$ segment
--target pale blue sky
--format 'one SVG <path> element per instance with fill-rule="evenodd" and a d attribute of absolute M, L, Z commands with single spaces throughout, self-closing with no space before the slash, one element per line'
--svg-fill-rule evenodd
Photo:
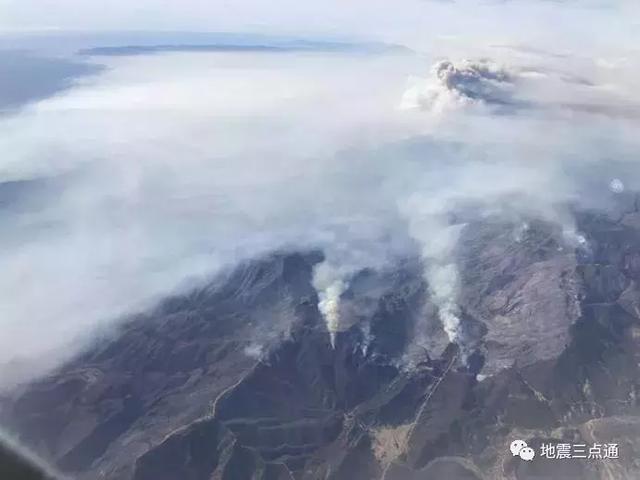
<path fill-rule="evenodd" d="M 638 31 L 637 23 L 640 18 L 640 2 L 633 0 L 580 0 L 561 2 L 542 0 L 466 0 L 452 1 L 408 0 L 316 0 L 303 2 L 291 0 L 181 0 L 139 0 L 135 2 L 120 0 L 101 2 L 90 0 L 0 0 L 0 31 L 14 31 L 59 29 L 66 30 L 173 30 L 196 31 L 258 31 L 262 32 L 367 37 L 421 46 L 430 43 L 434 36 L 465 36 L 501 40 L 516 38 L 555 44 L 559 35 L 565 40 L 578 37 L 580 42 L 614 42 Z M 579 34 L 592 33 L 584 38 Z"/>

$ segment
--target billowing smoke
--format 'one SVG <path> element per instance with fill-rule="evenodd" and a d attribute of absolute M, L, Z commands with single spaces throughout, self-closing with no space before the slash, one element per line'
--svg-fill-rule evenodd
<path fill-rule="evenodd" d="M 567 125 L 562 117 L 570 107 L 550 103 L 541 93 L 549 81 L 549 89 L 560 79 L 563 88 L 582 95 L 584 85 L 577 86 L 574 78 L 551 69 L 543 75 L 533 75 L 524 67 L 501 67 L 488 60 L 454 62 L 443 60 L 436 63 L 427 79 L 415 80 L 403 98 L 402 105 L 424 113 L 426 123 L 437 117 L 438 136 L 453 128 L 463 135 L 464 146 L 432 152 L 439 162 L 436 167 L 425 161 L 419 190 L 399 201 L 401 214 L 408 220 L 410 236 L 418 243 L 424 268 L 424 277 L 429 289 L 429 301 L 435 305 L 439 318 L 450 342 L 458 344 L 464 357 L 471 353 L 474 339 L 467 337 L 458 298 L 460 283 L 456 254 L 457 241 L 469 208 L 475 212 L 472 217 L 499 216 L 521 223 L 522 227 L 513 234 L 517 242 L 530 218 L 538 218 L 560 225 L 565 246 L 590 255 L 589 241 L 577 230 L 569 206 L 577 204 L 602 209 L 609 201 L 606 190 L 617 194 L 625 190 L 619 179 L 608 177 L 598 179 L 591 162 L 599 162 L 593 157 L 588 163 L 574 157 L 573 146 L 545 139 L 539 120 L 551 121 L 571 138 L 575 137 L 574 125 Z M 522 124 L 541 135 L 533 138 L 519 129 Z M 600 121 L 583 117 L 579 120 L 591 125 Z M 512 138 L 506 141 L 498 138 L 507 132 Z M 598 198 L 593 201 L 586 200 L 593 195 Z"/>
<path fill-rule="evenodd" d="M 457 343 L 460 337 L 460 317 L 458 307 L 457 296 L 459 285 L 458 271 L 453 253 L 459 232 L 462 225 L 450 224 L 446 203 L 435 202 L 423 195 L 412 195 L 404 205 L 403 210 L 409 221 L 409 234 L 418 242 L 423 263 L 425 280 L 429 288 L 430 298 L 437 308 L 439 317 L 450 342 Z"/>
<path fill-rule="evenodd" d="M 464 60 L 456 64 L 449 60 L 441 60 L 432 67 L 429 77 L 425 80 L 414 79 L 414 85 L 405 93 L 402 103 L 403 108 L 416 108 L 438 112 L 472 106 L 506 106 L 512 102 L 511 93 L 514 86 L 514 77 L 505 69 L 488 60 L 482 60 L 476 61 Z"/>
<path fill-rule="evenodd" d="M 325 320 L 327 330 L 330 336 L 330 341 L 332 348 L 335 348 L 335 341 L 337 333 L 347 326 L 341 324 L 340 300 L 342 295 L 348 287 L 347 275 L 343 274 L 339 268 L 330 265 L 326 263 L 322 263 L 315 269 L 313 282 L 319 296 L 318 307 L 320 312 Z"/>
<path fill-rule="evenodd" d="M 638 190 L 638 80 L 640 63 L 626 35 L 601 34 L 594 45 L 592 31 L 574 31 L 546 40 L 518 35 L 520 1 L 484 8 L 474 24 L 458 1 L 429 7 L 441 11 L 439 34 L 458 29 L 459 37 L 414 38 L 410 46 L 421 54 L 365 55 L 334 52 L 319 54 L 170 54 L 105 59 L 108 68 L 60 94 L 0 118 L 0 318 L 0 384 L 42 373 L 77 352 L 100 326 L 110 326 L 177 289 L 206 281 L 222 269 L 275 250 L 322 250 L 327 260 L 316 268 L 314 282 L 331 341 L 357 319 L 345 299 L 361 269 L 380 269 L 400 258 L 421 257 L 431 300 L 451 341 L 464 342 L 464 313 L 458 310 L 460 279 L 455 257 L 458 235 L 468 218 L 460 212 L 507 218 L 515 225 L 539 218 L 556 223 L 566 232 L 567 245 L 587 244 L 571 218 L 572 205 L 604 208 L 613 196 Z M 593 13 L 542 2 L 541 11 L 557 11 L 565 19 L 581 18 L 602 24 Z M 271 346 L 257 341 L 247 346 L 247 354 L 258 358 Z M 517 35 L 492 36 L 496 23 L 513 29 Z M 525 44 L 505 49 L 512 37 Z M 428 78 L 415 78 L 433 64 Z M 396 33 L 408 32 L 403 21 Z"/>
<path fill-rule="evenodd" d="M 343 294 L 348 291 L 355 276 L 367 269 L 381 272 L 411 251 L 411 242 L 406 233 L 406 226 L 401 222 L 387 218 L 381 231 L 370 227 L 375 224 L 374 219 L 370 219 L 363 225 L 362 219 L 352 218 L 349 227 L 350 232 L 334 233 L 340 240 L 334 243 L 328 243 L 323 246 L 325 260 L 315 266 L 313 273 L 313 284 L 318 296 L 318 309 L 323 317 L 332 347 L 335 348 L 337 334 L 347 330 L 373 314 L 377 300 L 388 285 L 381 286 L 376 282 L 371 282 L 366 292 L 361 292 L 356 301 L 352 299 L 343 300 Z M 367 337 L 369 325 L 365 321 L 360 326 L 365 337 Z"/>

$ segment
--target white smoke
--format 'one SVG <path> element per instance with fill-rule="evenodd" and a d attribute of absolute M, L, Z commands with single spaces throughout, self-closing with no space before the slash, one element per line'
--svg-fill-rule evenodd
<path fill-rule="evenodd" d="M 395 230 L 387 212 L 393 211 L 393 200 L 364 195 L 374 187 L 374 176 L 365 173 L 367 158 L 345 160 L 335 154 L 349 144 L 398 138 L 386 125 L 397 121 L 395 106 L 404 85 L 406 58 L 357 57 L 334 55 L 177 54 L 162 56 L 109 59 L 111 69 L 87 83 L 3 119 L 0 137 L 0 260 L 0 309 L 3 324 L 0 339 L 0 384 L 12 383 L 57 366 L 87 344 L 97 325 L 111 325 L 130 314 L 145 308 L 176 289 L 206 281 L 212 275 L 245 260 L 279 249 L 290 249 L 357 250 L 362 258 L 349 257 L 358 267 L 383 261 L 392 249 L 380 246 L 381 229 Z M 358 79 L 363 76 L 372 79 L 364 86 Z M 387 68 L 398 62 L 403 68 Z M 364 248 L 352 248 L 358 241 Z"/>
<path fill-rule="evenodd" d="M 481 13 L 444 1 L 436 7 L 447 15 L 431 21 L 440 34 L 459 33 L 459 37 L 424 37 L 429 28 L 415 28 L 424 56 L 178 54 L 108 59 L 108 70 L 70 90 L 0 120 L 0 194 L 10 192 L 0 199 L 0 318 L 0 374 L 17 371 L 15 360 L 35 359 L 34 374 L 57 365 L 84 345 L 97 326 L 147 306 L 191 277 L 201 282 L 223 267 L 278 249 L 322 249 L 327 256 L 326 265 L 317 269 L 314 281 L 332 340 L 354 321 L 345 302 L 355 272 L 391 262 L 395 253 L 414 254 L 418 243 L 432 299 L 451 339 L 460 341 L 460 312 L 456 309 L 460 279 L 454 256 L 461 221 L 454 218 L 458 201 L 482 206 L 481 213 L 551 219 L 580 241 L 568 214 L 559 212 L 566 203 L 601 202 L 588 181 L 597 178 L 608 196 L 610 178 L 623 178 L 626 193 L 640 188 L 637 172 L 639 100 L 636 86 L 640 67 L 630 25 L 620 35 L 591 35 L 606 25 L 597 14 L 548 2 L 529 3 L 544 18 L 556 13 L 564 20 L 562 32 L 545 32 L 545 38 L 520 36 L 520 1 L 482 9 Z M 408 78 L 444 56 L 450 59 L 496 57 L 496 61 L 438 61 L 428 78 L 416 80 L 402 101 L 411 111 L 398 109 Z M 494 49 L 489 45 L 515 40 L 538 51 Z M 402 10 L 378 4 L 382 16 Z M 576 15 L 594 27 L 579 31 Z M 611 158 L 628 165 L 625 171 L 613 168 Z M 513 31 L 495 35 L 496 24 Z M 574 25 L 569 42 L 565 27 Z M 403 20 L 397 32 L 408 32 Z M 246 353 L 260 355 L 258 347 Z"/>
<path fill-rule="evenodd" d="M 320 311 L 324 317 L 326 322 L 327 330 L 330 336 L 330 342 L 333 349 L 335 347 L 336 334 L 341 330 L 340 319 L 340 298 L 348 286 L 341 280 L 337 280 L 324 289 L 319 288 L 319 301 L 318 306 Z"/>
<path fill-rule="evenodd" d="M 325 321 L 326 327 L 330 337 L 331 348 L 335 348 L 336 337 L 338 332 L 348 329 L 351 325 L 347 323 L 349 319 L 342 320 L 341 303 L 341 296 L 347 289 L 349 285 L 349 279 L 355 272 L 354 268 L 336 265 L 330 261 L 325 261 L 315 266 L 313 274 L 313 283 L 314 287 L 318 293 L 318 308 Z"/>
<path fill-rule="evenodd" d="M 252 343 L 245 347 L 243 351 L 245 355 L 251 358 L 258 360 L 262 359 L 264 355 L 264 346 L 257 343 Z"/>
<path fill-rule="evenodd" d="M 401 207 L 402 213 L 408 218 L 409 226 L 409 235 L 418 242 L 424 269 L 424 276 L 429 289 L 430 299 L 438 309 L 438 314 L 450 342 L 458 343 L 461 336 L 460 318 L 457 298 L 459 286 L 459 275 L 454 252 L 462 224 L 450 224 L 448 217 L 449 209 L 454 207 L 445 194 L 437 200 L 421 194 L 413 194 Z"/>

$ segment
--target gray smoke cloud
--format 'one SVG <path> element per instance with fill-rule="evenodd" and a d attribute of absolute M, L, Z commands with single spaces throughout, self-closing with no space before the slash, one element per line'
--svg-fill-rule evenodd
<path fill-rule="evenodd" d="M 456 64 L 449 60 L 441 60 L 432 67 L 429 77 L 425 80 L 421 81 L 407 91 L 403 99 L 403 107 L 408 108 L 420 108 L 440 112 L 447 109 L 468 107 L 474 105 L 506 107 L 512 103 L 512 91 L 514 87 L 514 75 L 505 69 L 488 60 L 480 60 L 476 62 L 468 60 L 464 60 Z"/>

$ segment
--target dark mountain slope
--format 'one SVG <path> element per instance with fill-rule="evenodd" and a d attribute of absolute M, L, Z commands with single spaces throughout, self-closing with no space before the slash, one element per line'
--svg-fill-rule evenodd
<path fill-rule="evenodd" d="M 577 213 L 578 227 L 587 240 L 569 248 L 565 231 L 540 221 L 509 222 L 490 219 L 469 222 L 463 231 L 457 255 L 461 281 L 458 299 L 464 323 L 463 348 L 445 343 L 417 260 L 409 259 L 387 272 L 364 271 L 356 277 L 343 297 L 356 306 L 376 286 L 374 308 L 354 320 L 349 330 L 339 333 L 333 350 L 311 284 L 313 266 L 323 259 L 317 254 L 281 254 L 247 264 L 203 289 L 165 301 L 159 308 L 128 323 L 121 331 L 48 378 L 15 393 L 3 410 L 3 422 L 22 434 L 21 439 L 77 477 L 137 480 L 286 479 L 411 480 L 415 478 L 462 480 L 499 479 L 522 480 L 546 479 L 619 480 L 640 478 L 640 413 L 637 406 L 640 381 L 640 216 L 633 200 L 614 214 Z M 507 445 L 519 437 L 537 449 L 541 442 L 619 443 L 621 459 L 600 461 L 536 459 L 528 463 L 510 455 Z M 425 331 L 432 342 L 415 344 Z"/>

